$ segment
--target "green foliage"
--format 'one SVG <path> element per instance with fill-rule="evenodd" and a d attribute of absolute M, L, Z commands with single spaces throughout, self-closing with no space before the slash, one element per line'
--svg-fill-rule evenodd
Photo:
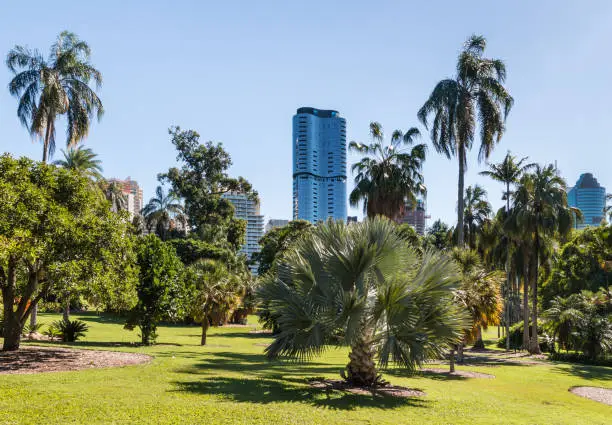
<path fill-rule="evenodd" d="M 54 164 L 64 168 L 72 170 L 92 179 L 97 180 L 102 178 L 101 171 L 102 173 L 101 161 L 97 159 L 97 155 L 90 148 L 84 148 L 82 146 L 71 146 L 66 151 L 62 150 L 65 159 L 54 161 Z"/>
<path fill-rule="evenodd" d="M 190 237 L 182 239 L 172 239 L 167 242 L 173 246 L 178 256 L 181 260 L 183 264 L 187 266 L 204 259 L 218 260 L 230 264 L 236 264 L 237 262 L 236 254 L 230 249 L 226 247 L 222 247 L 197 239 Z"/>
<path fill-rule="evenodd" d="M 85 322 L 78 320 L 64 320 L 66 319 L 53 322 L 49 327 L 47 335 L 51 337 L 55 336 L 59 336 L 63 342 L 75 342 L 80 338 L 84 337 L 89 328 Z"/>
<path fill-rule="evenodd" d="M 303 220 L 295 220 L 290 222 L 285 226 L 273 228 L 262 237 L 259 242 L 261 248 L 260 252 L 255 255 L 253 259 L 259 263 L 258 270 L 258 275 L 263 275 L 273 268 L 276 261 L 299 239 L 308 234 L 312 227 L 310 222 Z"/>
<path fill-rule="evenodd" d="M 185 227 L 187 223 L 184 213 L 184 209 L 177 196 L 170 192 L 165 194 L 162 186 L 156 187 L 156 195 L 152 197 L 142 210 L 142 214 L 145 220 L 148 230 L 153 232 L 163 240 L 167 240 L 170 232 L 178 221 Z"/>
<path fill-rule="evenodd" d="M 429 249 L 433 249 L 441 251 L 449 249 L 453 246 L 452 235 L 453 231 L 448 225 L 440 220 L 436 220 L 427 230 L 423 242 L 424 248 Z"/>
<path fill-rule="evenodd" d="M 612 282 L 612 226 L 601 226 L 599 227 L 590 227 L 574 233 L 571 239 L 560 250 L 549 277 L 543 284 L 541 293 L 543 307 L 548 308 L 555 296 L 567 297 L 573 294 L 577 294 L 584 290 L 595 291 L 602 287 L 608 287 Z"/>
<path fill-rule="evenodd" d="M 522 321 L 514 324 L 510 327 L 510 348 L 516 350 L 522 349 L 523 343 L 523 334 L 524 324 Z M 500 348 L 506 348 L 506 336 L 502 336 L 498 341 L 497 346 Z M 543 326 L 543 322 L 540 322 L 538 328 L 538 336 L 542 337 L 544 335 Z M 534 329 L 530 326 L 529 331 L 530 338 L 531 337 Z"/>
<path fill-rule="evenodd" d="M 209 142 L 200 145 L 198 133 L 192 130 L 183 131 L 178 127 L 171 127 L 169 131 L 172 141 L 178 152 L 177 158 L 182 164 L 181 168 L 174 167 L 158 176 L 161 181 L 171 183 L 173 193 L 185 200 L 185 211 L 188 218 L 190 227 L 199 238 L 207 242 L 237 249 L 241 244 L 244 237 L 240 230 L 245 228 L 235 222 L 234 209 L 230 201 L 222 197 L 223 193 L 234 192 L 242 192 L 257 200 L 257 194 L 246 180 L 241 177 L 236 179 L 228 176 L 227 171 L 231 165 L 230 155 L 223 149 L 222 145 Z"/>
<path fill-rule="evenodd" d="M 372 143 L 367 145 L 353 141 L 349 145 L 349 150 L 354 151 L 362 155 L 362 159 L 351 167 L 352 172 L 356 173 L 355 180 L 355 187 L 349 197 L 349 201 L 352 206 L 357 206 L 362 200 L 364 204 L 363 211 L 371 218 L 380 215 L 396 221 L 401 219 L 407 203 L 416 207 L 417 196 L 426 194 L 426 190 L 423 181 L 422 169 L 426 154 L 426 144 L 413 145 L 416 138 L 421 135 L 417 128 L 411 128 L 405 133 L 400 130 L 395 130 L 392 135 L 390 144 L 385 144 L 382 126 L 377 122 L 371 122 L 370 127 L 370 134 L 372 138 Z"/>
<path fill-rule="evenodd" d="M 28 335 L 32 333 L 39 333 L 39 331 L 43 328 L 44 324 L 43 323 L 37 322 L 37 323 L 33 325 L 29 323 L 26 323 L 23 328 L 22 333 L 24 335 Z"/>
<path fill-rule="evenodd" d="M 67 123 L 67 146 L 74 146 L 88 135 L 91 119 L 96 117 L 100 119 L 104 111 L 101 101 L 89 84 L 93 79 L 98 89 L 102 83 L 102 75 L 89 61 L 91 52 L 88 44 L 71 32 L 63 31 L 51 47 L 47 60 L 36 50 L 32 50 L 25 46 L 15 46 L 7 55 L 6 62 L 8 69 L 16 75 L 9 84 L 9 90 L 12 95 L 19 98 L 18 116 L 22 124 L 27 128 L 31 135 L 40 137 L 43 141 L 43 162 L 53 155 L 55 148 L 56 120 L 61 116 L 65 116 Z"/>
<path fill-rule="evenodd" d="M 396 230 L 402 239 L 406 240 L 414 249 L 420 251 L 422 246 L 421 238 L 414 228 L 410 225 L 406 223 L 398 225 Z"/>
<path fill-rule="evenodd" d="M 459 340 L 465 317 L 453 303 L 453 292 L 460 283 L 460 275 L 452 260 L 438 253 L 426 251 L 421 258 L 397 233 L 395 224 L 387 220 L 379 218 L 348 226 L 342 222 L 331 222 L 315 227 L 308 236 L 297 241 L 293 249 L 280 259 L 277 274 L 267 274 L 259 291 L 260 297 L 278 317 L 279 330 L 274 341 L 266 350 L 269 357 L 288 356 L 306 359 L 323 352 L 331 344 L 350 345 L 353 353 L 357 350 L 365 355 L 370 349 L 375 351 L 380 365 L 384 367 L 391 361 L 410 369 L 428 359 L 439 358 L 447 347 Z"/>
<path fill-rule="evenodd" d="M 149 345 L 155 341 L 157 324 L 164 319 L 177 319 L 182 316 L 184 310 L 185 296 L 184 282 L 182 274 L 183 265 L 171 245 L 163 242 L 159 237 L 153 234 L 138 238 L 136 246 L 137 261 L 139 268 L 138 282 L 136 289 L 138 296 L 138 302 L 130 313 L 126 328 L 132 329 L 137 325 L 141 331 L 142 344 Z"/>
<path fill-rule="evenodd" d="M 478 238 L 482 235 L 484 226 L 488 222 L 492 212 L 492 208 L 490 204 L 487 200 L 487 191 L 478 185 L 467 187 L 464 199 L 464 230 L 470 249 L 476 249 Z"/>

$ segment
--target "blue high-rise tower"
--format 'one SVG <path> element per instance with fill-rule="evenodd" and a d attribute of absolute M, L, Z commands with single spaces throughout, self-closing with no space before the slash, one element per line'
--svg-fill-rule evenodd
<path fill-rule="evenodd" d="M 331 218 L 335 220 L 346 220 L 347 215 L 346 174 L 346 120 L 340 117 L 337 111 L 329 110 L 321 110 L 309 107 L 298 108 L 293 118 L 293 218 L 306 220 L 315 223 Z"/>
<path fill-rule="evenodd" d="M 583 215 L 583 221 L 576 223 L 576 227 L 579 229 L 589 226 L 599 226 L 604 217 L 604 210 L 606 203 L 606 192 L 605 188 L 601 186 L 591 173 L 584 173 L 579 178 L 575 186 L 570 189 L 568 193 L 568 204 L 573 207 L 580 209 Z"/>

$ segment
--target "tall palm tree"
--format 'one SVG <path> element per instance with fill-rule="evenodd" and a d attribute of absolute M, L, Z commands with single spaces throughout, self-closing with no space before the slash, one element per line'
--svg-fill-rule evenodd
<path fill-rule="evenodd" d="M 464 232 L 467 233 L 468 239 L 468 244 L 471 249 L 476 249 L 476 235 L 480 233 L 484 225 L 489 219 L 492 213 L 492 208 L 486 198 L 487 194 L 486 190 L 478 185 L 473 186 L 475 187 L 469 186 L 466 190 L 464 201 Z"/>
<path fill-rule="evenodd" d="M 172 220 L 179 220 L 183 221 L 184 217 L 184 208 L 175 195 L 171 191 L 166 193 L 160 185 L 156 189 L 156 195 L 150 199 L 141 212 L 144 217 L 149 229 L 155 229 L 156 234 L 163 240 L 165 240 L 170 229 Z"/>
<path fill-rule="evenodd" d="M 471 149 L 475 136 L 477 119 L 480 127 L 480 138 L 479 161 L 487 159 L 504 132 L 505 120 L 513 104 L 513 99 L 503 85 L 506 77 L 506 68 L 503 61 L 484 57 L 486 42 L 485 37 L 473 35 L 467 41 L 458 57 L 457 74 L 454 79 L 444 79 L 437 84 L 431 94 L 418 113 L 418 118 L 428 128 L 428 117 L 433 116 L 431 128 L 431 137 L 435 149 L 449 158 L 456 156 L 459 163 L 457 225 L 459 246 L 464 246 L 463 217 L 464 176 L 467 166 L 467 152 Z"/>
<path fill-rule="evenodd" d="M 100 185 L 106 198 L 111 204 L 111 210 L 115 212 L 124 211 L 128 209 L 128 197 L 124 192 L 122 186 L 116 181 L 100 181 Z"/>
<path fill-rule="evenodd" d="M 399 130 L 394 131 L 389 144 L 384 143 L 384 135 L 382 125 L 373 121 L 370 125 L 370 132 L 373 142 L 368 145 L 352 141 L 349 145 L 349 149 L 361 154 L 363 158 L 352 166 L 352 172 L 357 173 L 355 177 L 355 187 L 350 194 L 349 201 L 352 206 L 356 206 L 360 201 L 364 201 L 364 212 L 371 218 L 377 215 L 382 215 L 396 221 L 400 221 L 403 216 L 406 204 L 416 207 L 417 196 L 426 194 L 423 182 L 422 168 L 425 160 L 426 150 L 426 144 L 414 144 L 414 140 L 420 135 L 418 129 L 412 128 L 405 133 Z"/>
<path fill-rule="evenodd" d="M 342 222 L 330 222 L 315 228 L 279 261 L 277 274 L 265 276 L 259 294 L 277 320 L 278 331 L 273 342 L 266 350 L 269 357 L 285 355 L 300 359 L 307 359 L 322 352 L 332 344 L 346 345 L 350 347 L 349 362 L 343 375 L 348 382 L 357 386 L 373 387 L 384 383 L 377 370 L 375 356 L 380 367 L 386 367 L 390 361 L 411 370 L 430 358 L 438 358 L 452 345 L 459 342 L 467 318 L 454 301 L 454 291 L 460 283 L 460 273 L 452 260 L 440 252 L 426 251 L 420 257 L 398 233 L 394 224 L 386 219 L 378 217 L 348 226 Z"/>
<path fill-rule="evenodd" d="M 498 164 L 489 164 L 489 170 L 484 171 L 479 173 L 480 175 L 487 176 L 496 181 L 503 183 L 505 187 L 502 198 L 506 203 L 505 215 L 508 216 L 510 211 L 510 202 L 513 191 L 511 187 L 517 184 L 522 175 L 535 167 L 536 163 L 526 163 L 527 157 L 518 160 L 508 151 L 503 161 Z M 509 335 L 510 319 L 510 312 L 509 297 L 512 295 L 510 290 L 511 284 L 510 279 L 513 274 L 510 269 L 511 265 L 511 250 L 513 246 L 509 237 L 505 234 L 506 247 L 505 251 L 506 255 L 506 276 L 507 278 L 505 294 L 505 319 L 506 335 Z M 510 350 L 510 338 L 506 338 L 506 348 Z"/>
<path fill-rule="evenodd" d="M 76 171 L 92 179 L 97 180 L 102 177 L 101 173 L 103 170 L 101 166 L 101 161 L 97 159 L 97 155 L 91 149 L 80 146 L 73 147 L 69 147 L 66 151 L 62 150 L 61 151 L 65 159 L 54 161 L 54 164 L 64 168 Z"/>
<path fill-rule="evenodd" d="M 46 59 L 38 50 L 32 50 L 23 46 L 16 46 L 7 54 L 6 65 L 15 75 L 9 84 L 10 94 L 20 99 L 17 114 L 21 122 L 28 130 L 33 137 L 39 137 L 43 143 L 43 163 L 53 155 L 55 148 L 56 120 L 61 116 L 65 116 L 67 123 L 67 146 L 74 146 L 88 135 L 91 119 L 95 117 L 99 120 L 103 113 L 103 104 L 89 84 L 93 79 L 98 89 L 102 83 L 102 75 L 89 61 L 91 52 L 87 43 L 79 39 L 74 33 L 63 31 L 51 47 L 49 55 Z"/>
<path fill-rule="evenodd" d="M 580 210 L 568 206 L 565 181 L 559 176 L 556 168 L 552 165 L 542 167 L 536 164 L 533 173 L 525 174 L 520 180 L 519 185 L 514 195 L 513 218 L 515 229 L 521 234 L 522 238 L 531 249 L 530 264 L 531 268 L 532 310 L 532 330 L 529 350 L 533 353 L 539 353 L 540 349 L 537 339 L 537 319 L 538 315 L 537 306 L 537 284 L 539 276 L 539 269 L 546 246 L 547 239 L 557 236 L 566 236 L 572 229 L 575 215 L 578 219 L 581 215 Z"/>

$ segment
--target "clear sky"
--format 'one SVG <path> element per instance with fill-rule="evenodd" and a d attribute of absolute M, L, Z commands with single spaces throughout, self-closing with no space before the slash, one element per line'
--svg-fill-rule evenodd
<path fill-rule="evenodd" d="M 245 176 L 261 194 L 263 214 L 270 218 L 290 218 L 292 213 L 291 119 L 297 107 L 304 106 L 338 110 L 347 120 L 347 139 L 366 141 L 369 121 L 380 121 L 389 135 L 393 129 L 419 126 L 416 113 L 438 80 L 453 75 L 458 51 L 470 33 L 484 34 L 488 41 L 487 55 L 505 59 L 508 71 L 507 87 L 516 100 L 503 138 L 491 159 L 498 162 L 508 150 L 542 163 L 555 161 L 571 186 L 582 172 L 589 171 L 612 192 L 612 145 L 609 127 L 612 117 L 612 1 L 427 1 L 232 1 L 33 1 L 26 2 L 4 1 L 0 9 L 0 55 L 18 43 L 46 51 L 59 32 L 68 28 L 89 43 L 93 51 L 92 61 L 105 77 L 100 96 L 107 112 L 100 123 L 94 124 L 86 144 L 101 156 L 105 177 L 132 177 L 142 185 L 147 200 L 154 192 L 157 174 L 175 164 L 175 153 L 166 131 L 170 124 L 197 130 L 204 140 L 221 141 L 234 159 L 231 174 Z M 440 218 L 454 224 L 456 196 L 457 165 L 430 149 L 424 172 L 429 193 L 428 208 L 433 219 Z M 17 101 L 0 88 L 0 150 L 40 159 L 42 146 L 33 142 L 16 118 Z M 501 206 L 501 186 L 477 175 L 485 164 L 477 165 L 477 147 L 470 154 L 466 184 L 484 184 L 495 208 Z M 0 66 L 0 86 L 6 87 L 11 76 L 5 66 Z M 59 127 L 58 157 L 64 129 Z"/>

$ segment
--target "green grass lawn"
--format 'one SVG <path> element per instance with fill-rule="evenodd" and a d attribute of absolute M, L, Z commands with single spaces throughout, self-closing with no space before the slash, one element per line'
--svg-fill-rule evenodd
<path fill-rule="evenodd" d="M 612 368 L 582 366 L 565 364 L 484 366 L 463 368 L 495 375 L 496 379 L 468 379 L 435 375 L 411 376 L 400 370 L 389 370 L 384 376 L 394 384 L 422 390 L 428 395 L 418 399 L 383 398 L 335 392 L 329 394 L 309 388 L 306 378 L 325 376 L 335 378 L 347 361 L 347 350 L 334 348 L 307 365 L 267 361 L 263 354 L 264 345 L 271 340 L 267 336 L 248 333 L 253 328 L 212 328 L 209 334 L 209 346 L 199 347 L 199 327 L 159 327 L 158 345 L 151 347 L 131 346 L 138 338 L 137 333 L 124 330 L 121 325 L 108 317 L 92 315 L 74 315 L 89 323 L 90 331 L 82 342 L 74 343 L 73 347 L 141 352 L 155 356 L 150 364 L 117 368 L 24 375 L 0 375 L 0 423 L 49 424 L 90 423 L 205 424 L 394 424 L 405 423 L 426 424 L 493 423 L 558 424 L 610 424 L 612 408 L 568 393 L 568 387 L 583 385 L 612 387 Z M 491 328 L 485 335 L 487 342 L 494 345 L 497 329 Z M 48 324 L 59 316 L 42 314 L 40 320 Z"/>

